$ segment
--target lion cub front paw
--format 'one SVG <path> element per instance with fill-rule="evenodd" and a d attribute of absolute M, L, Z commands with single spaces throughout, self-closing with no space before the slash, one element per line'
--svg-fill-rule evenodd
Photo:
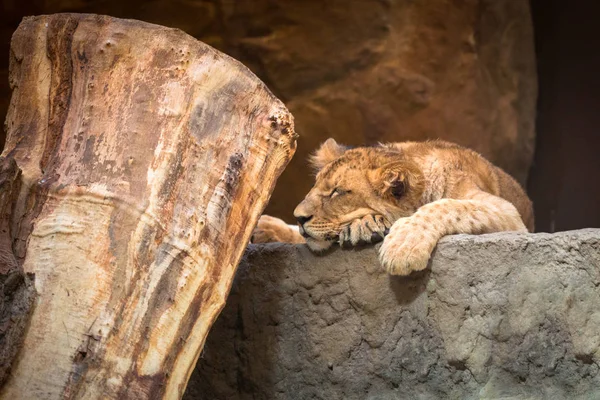
<path fill-rule="evenodd" d="M 296 243 L 302 243 L 306 242 L 296 229 L 288 225 L 281 219 L 262 214 L 253 232 L 251 239 L 251 243 L 269 243 L 273 242 Z"/>
<path fill-rule="evenodd" d="M 377 243 L 381 241 L 387 233 L 391 224 L 382 215 L 367 215 L 367 216 L 354 220 L 350 224 L 343 228 L 339 235 L 339 243 L 343 246 L 355 246 L 360 244 L 373 243 Z"/>
<path fill-rule="evenodd" d="M 380 262 L 391 275 L 408 275 L 413 271 L 419 271 L 426 268 L 431 254 L 437 243 L 438 239 L 434 232 L 429 232 L 415 224 L 411 217 L 400 219 L 394 223 L 384 241 L 379 251 L 379 258 Z"/>

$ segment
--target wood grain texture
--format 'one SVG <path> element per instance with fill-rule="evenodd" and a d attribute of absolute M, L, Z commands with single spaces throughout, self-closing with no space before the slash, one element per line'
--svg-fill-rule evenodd
<path fill-rule="evenodd" d="M 9 378 L 13 363 L 22 344 L 24 336 L 33 307 L 35 292 L 32 277 L 24 273 L 22 265 L 16 260 L 13 250 L 13 233 L 11 229 L 11 216 L 20 191 L 20 171 L 14 159 L 0 157 L 0 386 Z"/>
<path fill-rule="evenodd" d="M 293 155 L 296 147 L 293 119 L 280 101 L 243 65 L 179 31 L 136 21 L 92 15 L 60 14 L 25 19 L 12 37 L 10 81 L 13 93 L 6 123 L 8 135 L 4 156 L 15 159 L 22 172 L 20 195 L 13 213 L 14 252 L 25 273 L 35 274 L 36 303 L 17 363 L 1 393 L 2 398 L 132 398 L 180 398 L 210 328 L 225 302 L 235 270 L 256 222 L 269 199 L 276 180 Z"/>

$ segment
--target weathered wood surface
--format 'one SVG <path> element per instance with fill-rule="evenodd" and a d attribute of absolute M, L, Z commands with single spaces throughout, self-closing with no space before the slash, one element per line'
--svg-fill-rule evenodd
<path fill-rule="evenodd" d="M 209 329 L 224 304 L 235 269 L 258 218 L 268 200 L 276 180 L 296 149 L 292 116 L 246 67 L 182 32 L 145 23 L 92 15 L 61 14 L 24 19 L 12 38 L 10 80 L 13 94 L 6 124 L 8 136 L 3 157 L 15 159 L 22 172 L 20 194 L 11 218 L 12 252 L 24 273 L 35 275 L 36 302 L 22 346 L 0 397 L 9 399 L 112 398 L 180 398 L 199 354 Z"/>
<path fill-rule="evenodd" d="M 12 212 L 20 191 L 20 179 L 21 175 L 14 159 L 7 159 L 0 156 L 0 386 L 9 378 L 12 363 L 21 346 L 29 318 L 31 314 L 35 293 L 31 277 L 25 274 L 21 264 L 17 262 L 13 252 L 13 234 L 10 223 Z"/>

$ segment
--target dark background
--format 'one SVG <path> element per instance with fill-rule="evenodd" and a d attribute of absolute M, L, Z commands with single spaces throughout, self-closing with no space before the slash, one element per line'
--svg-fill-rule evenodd
<path fill-rule="evenodd" d="M 539 89 L 536 149 L 534 163 L 529 176 L 528 192 L 534 201 L 536 212 L 536 229 L 540 231 L 554 231 L 600 226 L 600 103 L 600 25 L 597 21 L 599 2 L 584 0 L 563 1 L 553 0 L 531 0 L 538 68 Z"/>
<path fill-rule="evenodd" d="M 539 85 L 536 150 L 527 186 L 528 193 L 534 202 L 536 214 L 536 230 L 549 232 L 589 227 L 600 227 L 600 135 L 598 131 L 600 123 L 600 27 L 597 2 L 589 0 L 530 0 L 534 27 Z M 206 27 L 189 13 L 189 7 L 184 10 L 149 1 L 145 7 L 125 1 L 105 0 L 90 1 L 80 0 L 28 1 L 2 0 L 0 14 L 0 118 L 4 120 L 9 100 L 8 77 L 7 73 L 10 38 L 23 16 L 67 12 L 86 12 L 138 19 L 177 27 L 193 35 Z M 215 38 L 210 44 L 218 48 L 226 38 Z M 202 13 L 203 3 L 198 2 L 198 14 Z M 4 144 L 4 130 L 0 135 L 0 143 Z"/>

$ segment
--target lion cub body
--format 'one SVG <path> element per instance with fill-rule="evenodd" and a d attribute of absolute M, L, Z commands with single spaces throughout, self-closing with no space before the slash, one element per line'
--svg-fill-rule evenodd
<path fill-rule="evenodd" d="M 513 204 L 518 211 L 520 216 L 528 231 L 532 232 L 534 228 L 534 220 L 532 203 L 520 185 L 506 172 L 492 164 L 479 154 L 474 151 L 449 142 L 437 140 L 428 142 L 409 142 L 389 144 L 385 147 L 397 149 L 416 162 L 423 171 L 426 189 L 424 193 L 424 202 L 429 203 L 444 198 L 468 198 L 476 188 L 482 191 L 501 198 Z"/>
<path fill-rule="evenodd" d="M 311 250 L 321 251 L 336 243 L 354 245 L 384 240 L 380 250 L 380 261 L 391 274 L 402 275 L 426 268 L 431 253 L 440 238 L 447 234 L 464 233 L 475 234 L 502 231 L 532 231 L 534 226 L 531 202 L 518 183 L 501 169 L 493 165 L 476 152 L 445 141 L 407 142 L 349 149 L 329 138 L 311 159 L 318 172 L 314 186 L 293 213 L 300 223 L 299 232 L 294 231 L 282 221 L 266 217 L 261 218 L 254 235 L 262 242 L 280 238 L 292 238 L 285 241 L 298 242 L 305 239 Z"/>

